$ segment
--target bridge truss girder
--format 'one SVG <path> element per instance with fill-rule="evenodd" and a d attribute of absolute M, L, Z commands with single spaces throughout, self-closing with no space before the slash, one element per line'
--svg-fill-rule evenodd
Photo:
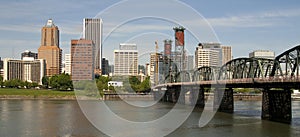
<path fill-rule="evenodd" d="M 219 69 L 218 67 L 212 67 L 205 66 L 198 68 L 195 72 L 194 70 L 193 77 L 193 81 L 209 81 L 216 80 Z"/>
<path fill-rule="evenodd" d="M 271 73 L 271 76 L 291 76 L 291 77 L 295 76 L 299 76 L 300 74 L 299 70 L 300 52 L 300 45 L 297 46 L 292 48 L 284 52 L 276 57 L 274 61 L 274 66 Z"/>
<path fill-rule="evenodd" d="M 192 76 L 192 72 L 190 71 L 182 71 L 178 73 L 177 72 L 176 78 L 176 82 L 192 82 L 193 77 Z"/>
<path fill-rule="evenodd" d="M 237 58 L 228 62 L 221 67 L 219 72 L 218 79 L 219 80 L 235 79 L 254 78 L 262 78 L 269 77 L 274 63 L 274 60 L 270 59 L 260 58 Z"/>

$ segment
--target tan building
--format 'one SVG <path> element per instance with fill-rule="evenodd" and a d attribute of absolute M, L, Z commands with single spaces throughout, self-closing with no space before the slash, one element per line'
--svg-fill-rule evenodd
<path fill-rule="evenodd" d="M 95 65 L 94 58 L 95 54 L 94 49 L 95 51 L 95 46 L 92 40 L 89 40 L 81 39 L 79 40 L 71 40 L 71 74 L 72 80 L 76 81 L 81 80 L 93 80 L 94 78 L 94 71 Z"/>
<path fill-rule="evenodd" d="M 38 50 L 38 58 L 41 59 L 45 59 L 46 61 L 46 76 L 52 76 L 58 74 L 60 74 L 62 67 L 62 51 L 59 46 L 59 30 L 57 26 L 55 26 L 51 18 L 47 21 L 47 23 L 42 29 L 41 45 Z"/>
<path fill-rule="evenodd" d="M 232 60 L 232 47 L 230 46 L 221 46 L 222 48 L 222 65 L 226 64 L 228 61 Z"/>

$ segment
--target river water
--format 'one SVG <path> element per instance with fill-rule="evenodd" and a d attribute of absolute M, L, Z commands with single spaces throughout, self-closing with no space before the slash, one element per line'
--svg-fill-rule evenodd
<path fill-rule="evenodd" d="M 0 137 L 16 137 L 20 136 L 25 137 L 37 137 L 70 136 L 81 137 L 106 136 L 106 135 L 97 130 L 85 117 L 76 101 L 44 100 L 0 100 Z M 291 124 L 285 124 L 267 121 L 260 119 L 261 109 L 261 101 L 235 101 L 235 109 L 234 114 L 221 113 L 217 113 L 214 117 L 205 127 L 199 128 L 198 125 L 199 118 L 201 115 L 203 109 L 196 108 L 185 122 L 176 130 L 167 136 L 174 137 L 227 137 L 299 137 L 300 135 L 300 101 L 292 101 L 293 116 L 293 120 Z M 116 114 L 129 119 L 139 116 L 139 120 L 144 119 L 148 119 L 154 115 L 160 114 L 163 115 L 172 108 L 172 104 L 166 103 L 160 103 L 149 111 L 145 109 L 142 111 L 129 111 L 124 102 L 120 101 L 107 101 L 108 106 L 112 108 Z"/>

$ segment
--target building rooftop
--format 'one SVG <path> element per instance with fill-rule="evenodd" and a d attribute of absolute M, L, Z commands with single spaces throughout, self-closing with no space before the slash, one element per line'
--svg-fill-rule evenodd
<path fill-rule="evenodd" d="M 48 19 L 46 24 L 45 27 L 56 27 L 54 24 L 52 19 Z"/>
<path fill-rule="evenodd" d="M 80 39 L 78 40 L 71 40 L 71 45 L 80 45 L 89 44 L 93 44 L 93 41 L 92 40 Z"/>

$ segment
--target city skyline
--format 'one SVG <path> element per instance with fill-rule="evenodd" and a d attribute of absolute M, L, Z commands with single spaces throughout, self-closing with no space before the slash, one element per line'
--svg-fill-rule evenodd
<path fill-rule="evenodd" d="M 221 44 L 232 46 L 232 50 L 234 58 L 241 57 L 245 57 L 252 51 L 261 49 L 274 51 L 277 56 L 283 51 L 298 44 L 297 33 L 300 29 L 296 26 L 300 16 L 297 6 L 298 1 L 291 1 L 287 2 L 279 1 L 272 1 L 272 5 L 267 1 L 254 1 L 248 2 L 242 1 L 220 2 L 213 1 L 209 2 L 187 0 L 183 2 L 190 6 L 203 15 L 210 24 L 218 36 Z M 45 20 L 53 18 L 60 29 L 61 40 L 59 45 L 63 49 L 64 53 L 70 53 L 70 39 L 81 38 L 82 26 L 82 19 L 88 17 L 95 17 L 100 11 L 120 1 L 110 1 L 106 0 L 96 1 L 90 1 L 79 5 L 74 2 L 54 2 L 47 5 L 49 8 L 36 6 L 46 4 L 43 2 L 32 0 L 27 2 L 13 1 L 5 1 L 1 10 L 12 13 L 8 15 L 2 14 L 0 40 L 1 47 L 0 54 L 1 58 L 19 58 L 21 52 L 27 49 L 36 53 L 40 42 L 40 29 L 43 25 Z M 168 25 L 169 27 L 164 26 L 155 28 L 167 32 L 164 36 L 174 41 L 172 29 L 175 25 Z M 110 51 L 111 54 L 118 44 L 105 43 L 103 49 Z M 112 25 L 111 22 L 106 22 L 104 17 L 104 35 L 107 36 Z M 154 40 L 151 44 L 146 43 L 142 46 L 147 46 L 154 51 Z M 112 55 L 104 54 L 104 56 L 113 64 L 113 59 Z M 157 26 L 149 24 L 142 25 L 149 30 Z M 160 50 L 162 50 L 164 37 L 159 39 Z M 134 25 L 127 26 L 135 32 Z M 197 44 L 191 44 L 191 49 L 197 47 Z M 78 5 L 68 8 L 64 5 Z M 123 40 L 120 32 L 120 37 L 113 38 Z M 58 6 L 54 12 L 51 8 Z M 163 7 L 157 6 L 158 11 Z M 89 6 L 89 10 L 82 10 Z M 134 42 L 141 46 L 141 42 Z M 218 42 L 216 41 L 202 41 L 205 42 Z M 127 9 L 135 8 L 133 5 Z M 20 6 L 28 7 L 22 9 Z M 233 6 L 237 8 L 226 8 Z M 147 7 L 147 3 L 143 6 Z M 188 45 L 189 40 L 186 39 Z M 219 8 L 216 11 L 215 7 Z M 19 10 L 24 11 L 19 13 Z"/>

